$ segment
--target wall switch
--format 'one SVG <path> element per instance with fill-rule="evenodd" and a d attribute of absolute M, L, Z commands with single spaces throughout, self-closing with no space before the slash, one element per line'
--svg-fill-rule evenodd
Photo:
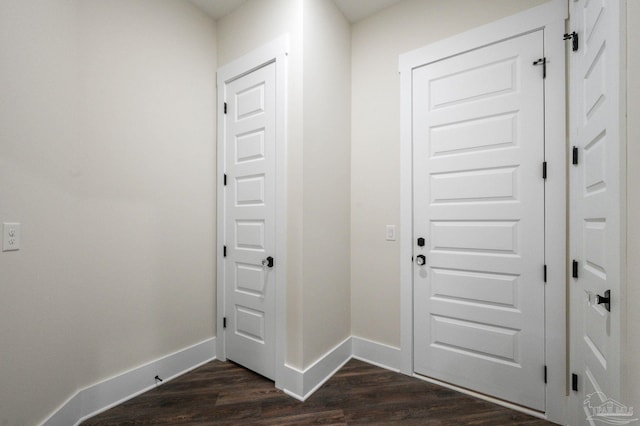
<path fill-rule="evenodd" d="M 15 251 L 20 249 L 20 223 L 3 223 L 3 251 Z"/>
<path fill-rule="evenodd" d="M 386 240 L 389 241 L 396 241 L 396 226 L 394 225 L 386 225 Z"/>

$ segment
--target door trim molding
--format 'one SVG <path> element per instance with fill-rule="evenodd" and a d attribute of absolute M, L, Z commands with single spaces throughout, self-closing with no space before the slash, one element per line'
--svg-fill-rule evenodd
<path fill-rule="evenodd" d="M 401 94 L 401 150 L 400 154 L 401 168 L 400 274 L 401 284 L 401 349 L 400 371 L 409 375 L 414 375 L 413 356 L 413 285 L 412 270 L 413 241 L 412 124 L 412 69 L 449 57 L 511 38 L 542 29 L 544 33 L 544 52 L 549 64 L 545 84 L 545 159 L 550 164 L 545 190 L 545 216 L 547 231 L 545 246 L 545 255 L 548 268 L 548 279 L 545 289 L 545 356 L 548 372 L 545 415 L 549 420 L 564 424 L 566 416 L 566 326 L 567 322 L 566 293 L 567 284 L 566 263 L 566 184 L 566 152 L 565 43 L 562 39 L 568 14 L 567 0 L 552 0 L 547 3 L 401 55 L 399 59 Z"/>
<path fill-rule="evenodd" d="M 268 43 L 219 68 L 217 72 L 217 200 L 217 246 L 216 313 L 217 359 L 226 360 L 226 350 L 222 317 L 225 315 L 225 285 L 223 248 L 225 244 L 224 217 L 225 212 L 223 176 L 225 172 L 225 133 L 223 104 L 225 100 L 225 85 L 255 70 L 271 63 L 275 63 L 276 97 L 276 122 L 275 126 L 276 154 L 276 197 L 276 215 L 275 224 L 276 228 L 275 257 L 277 264 L 275 271 L 275 355 L 276 368 L 275 385 L 280 388 L 286 377 L 286 282 L 287 260 L 287 200 L 286 185 L 287 155 L 287 57 L 289 50 L 289 35 L 284 35 Z"/>

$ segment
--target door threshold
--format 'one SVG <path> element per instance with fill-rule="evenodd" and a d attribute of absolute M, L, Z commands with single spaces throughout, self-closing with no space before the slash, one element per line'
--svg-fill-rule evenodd
<path fill-rule="evenodd" d="M 440 386 L 480 399 L 489 402 L 538 418 L 546 420 L 549 420 L 545 413 L 500 399 L 465 388 L 425 376 L 419 374 L 414 372 L 413 377 Z"/>

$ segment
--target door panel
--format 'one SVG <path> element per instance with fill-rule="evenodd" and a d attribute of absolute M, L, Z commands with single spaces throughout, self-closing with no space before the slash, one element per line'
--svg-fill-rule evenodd
<path fill-rule="evenodd" d="M 544 360 L 544 181 L 541 174 L 544 157 L 543 86 L 542 69 L 531 64 L 543 55 L 543 32 L 538 31 L 424 66 L 413 70 L 414 238 L 425 237 L 425 247 L 414 246 L 414 255 L 425 255 L 426 265 L 414 267 L 414 368 L 417 373 L 542 411 L 545 407 Z"/>
<path fill-rule="evenodd" d="M 227 187 L 225 193 L 225 234 L 227 250 L 225 261 L 225 315 L 228 324 L 225 331 L 226 357 L 271 379 L 275 378 L 275 270 L 263 264 L 263 260 L 275 254 L 275 64 L 271 63 L 226 84 L 224 89 L 228 112 L 225 116 L 225 163 L 227 178 Z"/>
<path fill-rule="evenodd" d="M 630 417 L 617 415 L 608 419 L 606 409 L 595 417 L 592 408 L 606 403 L 611 399 L 622 404 L 620 389 L 620 310 L 619 306 L 621 269 L 620 212 L 620 159 L 618 58 L 619 40 L 619 2 L 600 0 L 579 0 L 570 2 L 572 28 L 580 37 L 579 51 L 571 53 L 571 143 L 578 151 L 578 164 L 571 167 L 571 219 L 570 224 L 571 258 L 578 262 L 577 277 L 570 278 L 571 372 L 577 375 L 577 391 L 571 391 L 571 424 L 578 425 L 612 421 L 623 422 Z M 597 302 L 597 295 L 603 296 L 606 290 L 611 290 L 611 312 Z"/>

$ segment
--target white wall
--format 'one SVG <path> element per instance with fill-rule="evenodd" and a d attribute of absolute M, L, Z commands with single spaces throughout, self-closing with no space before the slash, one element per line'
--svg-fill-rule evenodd
<path fill-rule="evenodd" d="M 22 223 L 22 251 L 0 253 L 0 343 L 0 425 L 34 424 L 44 419 L 81 388 L 214 336 L 215 218 L 215 86 L 216 52 L 215 23 L 188 3 L 168 0 L 47 0 L 0 0 L 0 219 Z"/>
<path fill-rule="evenodd" d="M 638 307 L 640 303 L 640 239 L 640 166 L 640 81 L 640 28 L 640 2 L 633 0 L 627 0 L 627 59 L 628 63 L 627 72 L 627 108 L 627 228 L 627 298 L 626 303 L 627 317 L 626 332 L 627 338 L 625 356 L 622 361 L 625 368 L 623 378 L 625 398 L 622 402 L 626 405 L 634 407 L 636 414 L 640 411 L 640 329 L 640 311 Z"/>
<path fill-rule="evenodd" d="M 351 226 L 351 275 L 352 331 L 354 335 L 394 346 L 400 346 L 400 310 L 399 243 L 385 241 L 385 224 L 399 224 L 400 150 L 400 132 L 398 55 L 540 4 L 547 0 L 488 0 L 480 2 L 476 0 L 406 0 L 352 26 L 352 87 Z"/>
<path fill-rule="evenodd" d="M 351 40 L 350 24 L 331 0 L 305 0 L 303 8 L 304 54 L 303 109 L 304 113 L 303 148 L 304 177 L 303 202 L 303 367 L 307 367 L 351 334 L 350 319 L 350 159 Z"/>

